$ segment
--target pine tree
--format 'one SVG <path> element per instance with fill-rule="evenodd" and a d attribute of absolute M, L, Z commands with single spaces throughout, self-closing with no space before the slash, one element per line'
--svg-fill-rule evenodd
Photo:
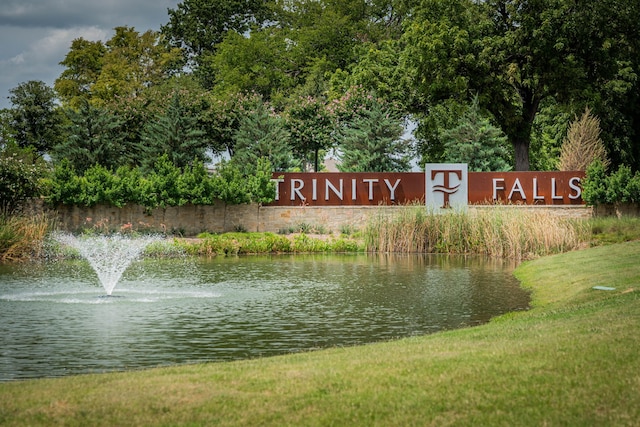
<path fill-rule="evenodd" d="M 402 120 L 394 115 L 390 109 L 384 107 L 378 102 L 372 102 L 368 109 L 364 109 L 349 122 L 344 125 L 340 132 L 341 140 L 339 150 L 339 156 L 340 163 L 337 168 L 344 172 L 401 172 L 410 170 L 411 144 L 406 140 L 401 139 L 403 132 Z"/>
<path fill-rule="evenodd" d="M 82 173 L 91 167 L 97 164 L 113 170 L 121 166 L 133 165 L 139 153 L 140 148 L 126 142 L 123 130 L 123 121 L 108 110 L 92 106 L 89 101 L 82 99 L 78 111 L 68 110 L 69 123 L 66 128 L 68 135 L 66 139 L 53 147 L 52 156 L 57 161 L 67 158 L 78 173 Z"/>
<path fill-rule="evenodd" d="M 178 167 L 183 168 L 191 164 L 195 161 L 204 161 L 207 143 L 204 132 L 198 125 L 196 117 L 190 115 L 181 104 L 179 95 L 175 93 L 165 113 L 157 116 L 155 121 L 151 121 L 144 127 L 142 139 L 147 153 L 145 166 L 150 167 L 161 155 L 166 154 L 171 162 Z"/>
<path fill-rule="evenodd" d="M 274 171 L 289 171 L 293 165 L 292 151 L 289 144 L 290 136 L 284 125 L 283 120 L 271 112 L 267 105 L 261 103 L 253 110 L 241 117 L 238 130 L 234 133 L 235 153 L 232 160 L 245 169 L 254 170 L 260 158 L 268 159 Z"/>
<path fill-rule="evenodd" d="M 511 170 L 509 159 L 508 142 L 507 138 L 501 130 L 495 126 L 485 117 L 481 116 L 477 96 L 467 111 L 459 120 L 455 127 L 443 131 L 441 137 L 444 147 L 444 158 L 446 162 L 459 163 L 467 163 L 470 171 L 506 171 Z"/>

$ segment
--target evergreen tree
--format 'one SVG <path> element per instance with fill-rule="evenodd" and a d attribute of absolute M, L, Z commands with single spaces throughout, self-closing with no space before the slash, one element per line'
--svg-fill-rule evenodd
<path fill-rule="evenodd" d="M 140 152 L 140 147 L 127 143 L 123 129 L 123 122 L 109 110 L 92 106 L 86 99 L 79 99 L 80 110 L 68 110 L 69 124 L 65 127 L 69 137 L 54 146 L 51 154 L 54 160 L 59 161 L 66 158 L 78 173 L 82 173 L 94 165 L 98 164 L 108 169 L 114 170 L 121 166 L 134 164 Z"/>
<path fill-rule="evenodd" d="M 501 130 L 496 127 L 485 117 L 481 116 L 477 97 L 465 114 L 460 117 L 456 126 L 450 129 L 444 130 L 441 135 L 444 147 L 444 161 L 454 163 L 467 163 L 470 171 L 506 171 L 511 170 L 507 138 Z"/>
<path fill-rule="evenodd" d="M 410 170 L 411 145 L 407 140 L 401 139 L 403 132 L 402 120 L 390 109 L 375 100 L 367 109 L 363 110 L 340 130 L 341 142 L 339 148 L 340 153 L 339 158 L 341 162 L 339 169 L 344 172 L 401 172 Z"/>
<path fill-rule="evenodd" d="M 152 166 L 156 159 L 165 154 L 174 165 L 183 168 L 195 161 L 204 161 L 207 143 L 204 132 L 199 128 L 196 117 L 191 116 L 182 105 L 178 93 L 174 95 L 165 113 L 157 116 L 155 121 L 150 122 L 144 127 L 142 140 L 145 144 L 145 148 L 147 152 L 146 167 Z"/>
<path fill-rule="evenodd" d="M 253 110 L 241 117 L 238 130 L 234 133 L 235 151 L 233 161 L 244 168 L 255 169 L 259 159 L 264 158 L 268 159 L 274 171 L 289 171 L 293 165 L 292 152 L 289 144 L 290 134 L 286 129 L 282 119 L 273 113 L 266 104 L 261 103 Z"/>

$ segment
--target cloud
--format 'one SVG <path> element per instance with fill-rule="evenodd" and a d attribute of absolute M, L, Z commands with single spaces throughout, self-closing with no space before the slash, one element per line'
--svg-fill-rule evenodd
<path fill-rule="evenodd" d="M 6 108 L 11 106 L 8 100 L 9 90 L 28 80 L 40 80 L 51 86 L 63 70 L 59 63 L 66 56 L 73 40 L 80 37 L 93 41 L 101 40 L 106 42 L 113 34 L 113 28 L 120 26 L 133 27 L 141 33 L 149 29 L 156 30 L 168 22 L 167 8 L 176 9 L 179 0 L 4 0 L 0 10 L 0 53 L 0 108 Z"/>
<path fill-rule="evenodd" d="M 3 0 L 3 5 L 0 11 L 0 26 L 7 25 L 25 27 L 40 27 L 63 28 L 78 26 L 96 26 L 110 28 L 117 26 L 133 26 L 142 31 L 149 29 L 157 30 L 167 19 L 167 8 L 175 8 L 178 2 L 169 0 L 56 0 L 52 1 L 34 0 Z M 137 25 L 143 25 L 145 28 L 138 28 Z"/>
<path fill-rule="evenodd" d="M 31 80 L 41 80 L 51 87 L 55 80 L 63 70 L 59 63 L 66 55 L 73 40 L 81 37 L 92 41 L 108 39 L 110 32 L 97 27 L 83 27 L 63 29 L 31 29 L 28 34 L 24 34 L 24 28 L 0 28 L 0 38 L 7 40 L 15 39 L 17 35 L 20 41 L 15 52 L 10 53 L 4 58 L 0 59 L 0 89 L 5 89 L 1 95 L 0 106 L 5 107 L 11 106 L 7 99 L 10 95 L 9 91 L 24 82 Z"/>

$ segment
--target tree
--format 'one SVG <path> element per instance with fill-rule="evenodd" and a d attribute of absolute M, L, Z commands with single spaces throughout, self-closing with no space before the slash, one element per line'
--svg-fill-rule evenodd
<path fill-rule="evenodd" d="M 292 153 L 289 143 L 290 136 L 282 119 L 271 110 L 268 105 L 263 103 L 254 110 L 241 117 L 239 127 L 234 136 L 235 146 L 235 154 L 232 160 L 244 170 L 254 170 L 260 158 L 268 159 L 274 171 L 279 172 L 289 171 L 293 164 Z"/>
<path fill-rule="evenodd" d="M 159 156 L 167 155 L 170 161 L 179 168 L 183 168 L 195 161 L 204 161 L 207 142 L 205 138 L 205 133 L 197 126 L 197 118 L 189 114 L 182 105 L 179 94 L 175 94 L 165 113 L 157 116 L 155 121 L 151 121 L 145 126 L 142 139 L 146 146 L 147 156 L 147 166 L 151 166 Z"/>
<path fill-rule="evenodd" d="M 119 97 L 131 99 L 140 96 L 141 92 L 150 87 L 161 84 L 164 80 L 174 74 L 181 66 L 182 54 L 179 49 L 170 47 L 160 33 L 149 30 L 141 34 L 132 27 L 116 27 L 114 36 L 105 43 L 87 41 L 81 38 L 74 40 L 65 58 L 60 64 L 66 67 L 56 81 L 55 86 L 64 102 L 75 108 L 79 108 L 82 99 L 88 99 L 95 103 L 103 105 L 111 103 L 114 99 Z"/>
<path fill-rule="evenodd" d="M 285 113 L 288 128 L 291 135 L 292 146 L 294 154 L 304 167 L 310 162 L 312 163 L 315 171 L 319 171 L 319 153 L 323 150 L 327 150 L 332 146 L 335 127 L 335 118 L 327 107 L 325 101 L 319 98 L 311 97 L 298 97 L 291 100 Z"/>
<path fill-rule="evenodd" d="M 86 40 L 82 38 L 78 38 L 73 40 L 69 51 L 60 65 L 66 67 L 54 83 L 54 87 L 62 101 L 74 108 L 79 108 L 81 99 L 90 99 L 92 96 L 92 87 L 98 79 L 100 75 L 104 56 L 107 50 L 104 44 L 100 41 L 95 42 Z"/>
<path fill-rule="evenodd" d="M 15 88 L 10 90 L 10 100 L 13 106 L 10 112 L 11 117 L 10 124 L 15 142 L 22 148 L 32 147 L 38 155 L 42 155 L 59 142 L 63 136 L 61 128 L 63 120 L 62 115 L 55 102 L 56 98 L 54 90 L 41 81 L 28 81 L 19 85 Z"/>
<path fill-rule="evenodd" d="M 416 72 L 411 68 L 404 65 L 402 55 L 402 44 L 396 40 L 386 40 L 378 43 L 364 43 L 357 47 L 358 60 L 351 63 L 346 71 L 339 69 L 332 73 L 330 80 L 331 97 L 339 97 L 354 87 L 359 87 L 366 92 L 374 92 L 380 97 L 389 102 L 393 102 L 402 105 L 407 112 L 416 95 L 413 87 L 412 76 Z"/>
<path fill-rule="evenodd" d="M 89 101 L 84 98 L 78 111 L 72 109 L 68 110 L 69 123 L 67 127 L 68 137 L 53 147 L 52 156 L 57 161 L 67 159 L 78 173 L 83 173 L 91 167 L 97 164 L 109 169 L 114 170 L 121 166 L 130 166 L 135 164 L 141 153 L 141 147 L 128 141 L 123 128 L 124 122 L 109 110 L 91 105 Z"/>
<path fill-rule="evenodd" d="M 561 103 L 592 96 L 613 85 L 626 93 L 632 88 L 627 84 L 637 76 L 637 70 L 627 70 L 628 62 L 633 56 L 631 47 L 637 42 L 637 27 L 629 24 L 631 17 L 640 13 L 636 2 L 631 6 L 624 0 L 612 0 L 577 6 L 574 1 L 562 0 L 529 1 L 521 0 L 493 0 L 482 2 L 467 0 L 425 0 L 416 10 L 416 14 L 406 33 L 406 58 L 418 69 L 416 82 L 430 105 L 450 98 L 465 99 L 472 93 L 478 93 L 481 106 L 492 113 L 514 148 L 516 170 L 528 170 L 532 125 L 543 100 L 552 96 Z"/>
<path fill-rule="evenodd" d="M 211 70 L 213 90 L 218 94 L 231 93 L 258 93 L 266 100 L 270 99 L 272 95 L 284 91 L 295 82 L 288 70 L 289 66 L 284 57 L 287 51 L 287 43 L 280 31 L 271 29 L 255 29 L 245 36 L 230 30 L 224 39 L 218 46 L 215 54 L 211 55 L 205 59 L 208 69 Z"/>
<path fill-rule="evenodd" d="M 455 127 L 443 130 L 441 136 L 444 147 L 444 161 L 452 163 L 467 163 L 470 171 L 511 171 L 510 156 L 507 149 L 507 138 L 500 129 L 492 125 L 488 119 L 480 114 L 478 99 L 475 98 L 465 114 L 460 117 Z"/>
<path fill-rule="evenodd" d="M 202 96 L 202 106 L 199 118 L 199 123 L 209 139 L 208 146 L 215 154 L 222 154 L 225 150 L 230 158 L 235 157 L 235 141 L 234 136 L 239 128 L 242 117 L 249 114 L 260 106 L 264 101 L 260 95 L 255 93 L 238 93 L 214 94 L 209 91 Z"/>
<path fill-rule="evenodd" d="M 339 157 L 341 162 L 338 167 L 342 172 L 404 172 L 410 170 L 411 150 L 411 144 L 406 140 L 401 139 L 404 130 L 402 118 L 390 108 L 384 105 L 381 101 L 374 98 L 367 109 L 362 110 L 352 121 L 343 124 L 340 130 Z"/>
<path fill-rule="evenodd" d="M 610 163 L 601 137 L 600 120 L 592 114 L 588 107 L 581 117 L 574 120 L 569 127 L 566 137 L 563 143 L 558 166 L 558 169 L 562 171 L 572 171 L 576 170 L 585 171 L 596 160 L 600 161 L 604 168 L 608 167 Z"/>
<path fill-rule="evenodd" d="M 182 54 L 178 48 L 171 49 L 160 33 L 149 30 L 142 34 L 130 27 L 116 27 L 114 36 L 106 42 L 107 50 L 103 58 L 101 72 L 92 89 L 94 97 L 106 102 L 115 97 L 135 97 L 148 87 L 159 84 L 179 67 Z"/>
<path fill-rule="evenodd" d="M 178 4 L 176 9 L 168 9 L 169 22 L 161 28 L 161 32 L 173 46 L 181 49 L 189 66 L 201 74 L 205 86 L 210 87 L 207 83 L 212 81 L 210 73 L 205 67 L 201 67 L 215 51 L 224 38 L 228 31 L 234 31 L 239 34 L 245 34 L 252 24 L 260 26 L 267 18 L 269 10 L 269 2 L 253 0 L 185 0 Z"/>

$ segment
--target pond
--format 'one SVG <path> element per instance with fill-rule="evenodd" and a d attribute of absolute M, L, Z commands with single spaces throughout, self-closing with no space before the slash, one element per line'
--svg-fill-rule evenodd
<path fill-rule="evenodd" d="M 79 260 L 15 265 L 0 265 L 0 381 L 143 368 L 183 363 L 233 360 L 269 356 L 339 346 L 350 346 L 482 324 L 497 315 L 528 308 L 529 296 L 512 276 L 513 267 L 510 263 L 474 257 L 423 255 L 294 255 L 169 259 L 147 259 L 136 261 L 125 271 L 112 296 L 106 296 L 94 272 L 87 262 Z"/>

